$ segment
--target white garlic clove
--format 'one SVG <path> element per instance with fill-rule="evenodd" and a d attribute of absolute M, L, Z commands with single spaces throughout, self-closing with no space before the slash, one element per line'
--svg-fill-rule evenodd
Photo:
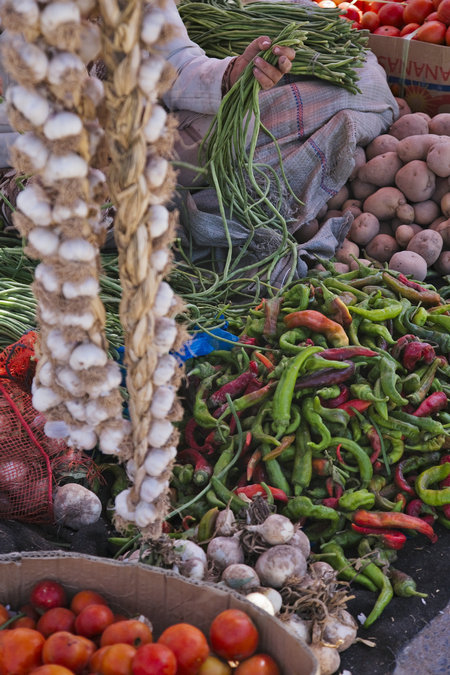
<path fill-rule="evenodd" d="M 151 115 L 149 119 L 145 125 L 143 130 L 145 139 L 148 143 L 154 143 L 158 140 L 162 133 L 167 120 L 167 113 L 162 106 L 155 104 L 153 107 Z"/>
<path fill-rule="evenodd" d="M 43 133 L 48 140 L 56 140 L 80 134 L 83 128 L 82 122 L 79 116 L 74 113 L 66 111 L 61 111 L 49 117 L 43 127 Z"/>
<path fill-rule="evenodd" d="M 6 99 L 32 124 L 38 127 L 44 124 L 50 113 L 50 106 L 48 100 L 34 90 L 26 88 L 20 85 L 16 85 L 8 88 L 6 95 Z"/>
<path fill-rule="evenodd" d="M 51 207 L 49 202 L 45 198 L 45 193 L 36 186 L 32 185 L 28 185 L 25 189 L 19 192 L 16 200 L 17 206 L 34 224 L 41 226 L 48 226 L 51 222 Z"/>
<path fill-rule="evenodd" d="M 86 240 L 79 238 L 81 239 L 69 239 L 63 242 L 59 248 L 59 253 L 62 258 L 69 261 L 78 262 L 90 262 L 95 259 L 97 252 L 94 246 Z"/>

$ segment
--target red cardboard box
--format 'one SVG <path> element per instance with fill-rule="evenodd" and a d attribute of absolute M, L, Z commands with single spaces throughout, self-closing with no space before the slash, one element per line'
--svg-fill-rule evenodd
<path fill-rule="evenodd" d="M 369 47 L 377 57 L 380 64 L 386 71 L 388 82 L 394 95 L 405 99 L 413 112 L 425 112 L 431 116 L 445 112 L 450 112 L 450 46 L 441 46 L 404 38 L 369 35 Z"/>

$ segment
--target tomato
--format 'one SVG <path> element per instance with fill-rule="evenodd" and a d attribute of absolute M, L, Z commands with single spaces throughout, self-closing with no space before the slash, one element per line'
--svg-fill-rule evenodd
<path fill-rule="evenodd" d="M 437 16 L 438 20 L 443 22 L 445 25 L 450 26 L 450 0 L 442 0 L 439 5 L 437 9 Z"/>
<path fill-rule="evenodd" d="M 76 634 L 89 638 L 99 635 L 110 625 L 114 622 L 114 615 L 112 611 L 107 605 L 99 604 L 92 604 L 85 607 L 76 617 L 74 626 Z"/>
<path fill-rule="evenodd" d="M 10 625 L 11 628 L 27 628 L 36 629 L 36 621 L 30 617 L 26 616 L 22 617 L 20 617 L 12 622 Z"/>
<path fill-rule="evenodd" d="M 156 643 L 142 645 L 137 651 L 132 663 L 132 675 L 175 675 L 177 672 L 177 660 L 173 651 L 165 645 Z"/>
<path fill-rule="evenodd" d="M 132 662 L 136 654 L 136 649 L 130 645 L 121 643 L 118 643 L 104 648 L 105 650 L 101 657 L 99 671 L 100 675 L 132 675 Z"/>
<path fill-rule="evenodd" d="M 415 23 L 410 23 L 406 25 L 405 25 L 400 32 L 400 37 L 402 37 L 409 34 L 419 28 L 419 24 Z"/>
<path fill-rule="evenodd" d="M 388 2 L 382 6 L 378 12 L 379 17 L 381 25 L 388 25 L 393 26 L 397 28 L 401 28 L 404 22 L 403 19 L 403 5 L 399 3 L 393 2 Z"/>
<path fill-rule="evenodd" d="M 6 607 L 5 606 L 0 604 L 0 626 L 7 622 L 8 621 L 10 617 L 9 613 Z"/>
<path fill-rule="evenodd" d="M 32 590 L 30 596 L 30 603 L 39 613 L 55 607 L 62 607 L 67 605 L 67 596 L 65 591 L 61 584 L 52 580 L 42 580 L 35 585 Z"/>
<path fill-rule="evenodd" d="M 63 666 L 54 664 L 47 664 L 40 667 L 32 671 L 33 675 L 73 675 L 73 671 L 68 669 Z"/>
<path fill-rule="evenodd" d="M 380 26 L 380 20 L 377 13 L 372 11 L 367 11 L 362 15 L 361 22 L 362 27 L 372 32 Z"/>
<path fill-rule="evenodd" d="M 268 654 L 257 654 L 249 659 L 241 663 L 235 671 L 235 675 L 281 675 L 280 671 L 275 661 Z"/>
<path fill-rule="evenodd" d="M 177 675 L 196 675 L 201 664 L 205 661 L 209 654 L 209 646 L 205 636 L 198 628 L 186 623 L 178 623 L 167 628 L 161 635 L 158 641 L 159 644 L 163 644 L 174 652 L 178 664 Z"/>
<path fill-rule="evenodd" d="M 435 9 L 437 9 L 440 4 L 443 1 L 441 0 L 433 0 L 433 4 Z"/>
<path fill-rule="evenodd" d="M 450 46 L 450 25 L 447 29 L 445 37 L 445 44 L 449 46 Z"/>
<path fill-rule="evenodd" d="M 64 631 L 73 632 L 75 620 L 75 614 L 70 609 L 62 607 L 57 607 L 49 610 L 41 616 L 37 623 L 36 629 L 42 633 L 46 637 L 58 631 Z"/>
<path fill-rule="evenodd" d="M 45 639 L 42 634 L 35 630 L 27 628 L 17 628 L 15 629 L 7 629 L 0 631 L 0 675 L 24 675 L 41 664 L 41 655 Z"/>
<path fill-rule="evenodd" d="M 118 643 L 125 643 L 133 646 L 137 648 L 145 644 L 151 643 L 153 639 L 152 632 L 149 626 L 142 621 L 134 619 L 119 621 L 113 623 L 105 629 L 101 637 L 100 642 L 101 647 Z"/>
<path fill-rule="evenodd" d="M 223 661 L 212 655 L 210 655 L 202 665 L 198 671 L 198 675 L 231 675 L 232 671 L 229 665 Z"/>
<path fill-rule="evenodd" d="M 101 663 L 103 656 L 109 647 L 110 645 L 101 647 L 94 652 L 89 660 L 88 669 L 93 672 L 98 673 L 100 670 Z"/>
<path fill-rule="evenodd" d="M 343 1 L 345 2 L 340 3 L 339 8 L 340 10 L 344 10 L 343 15 L 347 18 L 356 22 L 360 22 L 362 15 L 361 10 L 353 5 L 349 2 Z"/>
<path fill-rule="evenodd" d="M 446 28 L 445 24 L 439 21 L 430 21 L 424 23 L 418 30 L 416 34 L 413 39 L 430 43 L 437 44 L 444 44 L 445 42 Z"/>
<path fill-rule="evenodd" d="M 88 604 L 107 604 L 106 600 L 99 594 L 94 591 L 88 590 L 82 590 L 75 595 L 72 599 L 70 604 L 70 608 L 77 616 Z"/>
<path fill-rule="evenodd" d="M 384 3 L 382 2 L 370 2 L 368 6 L 368 10 L 378 13 Z"/>
<path fill-rule="evenodd" d="M 437 17 L 437 13 L 436 11 L 432 11 L 425 19 L 425 22 L 430 21 L 438 20 Z"/>
<path fill-rule="evenodd" d="M 397 28 L 393 26 L 388 25 L 384 25 L 379 27 L 373 31 L 373 34 L 387 36 L 396 37 L 400 36 L 400 29 Z"/>
<path fill-rule="evenodd" d="M 66 631 L 59 631 L 49 636 L 45 641 L 42 651 L 42 660 L 44 664 L 53 664 L 62 665 L 77 674 L 82 673 L 88 664 L 91 657 L 96 650 L 95 644 L 90 640 L 80 635 L 75 635 Z"/>
<path fill-rule="evenodd" d="M 241 660 L 250 657 L 257 649 L 259 638 L 258 630 L 251 619 L 245 612 L 235 609 L 230 609 L 222 612 L 216 616 L 211 625 L 210 630 L 210 640 L 213 651 L 226 660 Z"/>
<path fill-rule="evenodd" d="M 434 10 L 434 6 L 432 0 L 409 0 L 403 10 L 403 19 L 405 24 L 414 23 L 422 24 L 427 16 Z"/>

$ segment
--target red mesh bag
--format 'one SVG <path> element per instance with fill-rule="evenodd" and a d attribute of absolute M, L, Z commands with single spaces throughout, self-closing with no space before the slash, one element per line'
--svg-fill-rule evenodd
<path fill-rule="evenodd" d="M 6 348 L 0 355 L 0 518 L 39 523 L 51 522 L 53 518 L 52 505 L 52 476 L 51 459 L 62 453 L 67 447 L 63 441 L 47 438 L 43 430 L 45 418 L 33 408 L 30 390 L 35 370 L 34 347 L 36 336 L 35 332 L 28 332 L 21 340 Z"/>

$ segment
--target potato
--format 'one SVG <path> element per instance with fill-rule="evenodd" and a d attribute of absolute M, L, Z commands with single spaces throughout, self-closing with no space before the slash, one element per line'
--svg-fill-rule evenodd
<path fill-rule="evenodd" d="M 394 237 L 387 234 L 378 234 L 366 247 L 366 252 L 368 256 L 380 262 L 385 262 L 389 260 L 395 252 L 399 250 L 399 247 Z"/>
<path fill-rule="evenodd" d="M 399 141 L 396 150 L 399 158 L 405 163 L 417 159 L 425 160 L 430 147 L 439 140 L 439 136 L 435 134 L 422 134 L 420 135 L 415 135 L 409 136 Z"/>
<path fill-rule="evenodd" d="M 345 184 L 327 203 L 329 209 L 340 209 L 342 205 L 349 197 L 349 190 Z"/>
<path fill-rule="evenodd" d="M 450 192 L 446 192 L 441 199 L 440 204 L 442 214 L 448 218 L 450 218 Z"/>
<path fill-rule="evenodd" d="M 390 269 L 400 272 L 406 275 L 412 275 L 414 279 L 421 281 L 425 279 L 427 272 L 427 263 L 420 255 L 412 251 L 403 250 L 405 251 L 400 251 L 394 254 L 390 260 L 388 265 Z"/>
<path fill-rule="evenodd" d="M 366 163 L 366 154 L 364 148 L 360 146 L 356 146 L 355 152 L 353 157 L 354 159 L 354 167 L 349 177 L 349 180 L 353 180 L 355 178 L 358 171 L 360 167 Z"/>
<path fill-rule="evenodd" d="M 449 191 L 450 187 L 450 178 L 442 178 L 437 175 L 436 180 L 435 190 L 432 196 L 432 200 L 439 204 L 443 196 Z"/>
<path fill-rule="evenodd" d="M 409 105 L 405 99 L 397 97 L 395 97 L 395 99 L 399 107 L 399 117 L 400 117 L 406 114 L 410 114 L 411 112 Z"/>
<path fill-rule="evenodd" d="M 450 136 L 450 113 L 441 113 L 436 115 L 431 119 L 429 123 L 429 127 L 430 133 L 446 136 Z"/>
<path fill-rule="evenodd" d="M 319 223 L 317 219 L 314 219 L 304 224 L 295 232 L 294 237 L 298 243 L 304 243 L 309 240 L 318 232 L 319 228 Z"/>
<path fill-rule="evenodd" d="M 428 121 L 420 115 L 413 113 L 403 115 L 390 126 L 389 133 L 400 140 L 409 136 L 421 134 L 428 134 L 429 130 Z"/>
<path fill-rule="evenodd" d="M 362 246 L 364 246 L 370 242 L 379 232 L 380 225 L 378 219 L 372 213 L 365 212 L 355 218 L 349 230 L 348 237 L 354 242 Z"/>
<path fill-rule="evenodd" d="M 436 261 L 433 266 L 436 271 L 442 276 L 450 274 L 450 251 L 443 251 L 440 255 Z"/>
<path fill-rule="evenodd" d="M 321 221 L 327 212 L 328 210 L 327 204 L 324 204 L 318 212 L 316 216 L 316 218 L 320 221 Z"/>
<path fill-rule="evenodd" d="M 427 153 L 426 162 L 430 170 L 434 172 L 438 176 L 445 178 L 450 177 L 450 136 L 444 138 L 438 142 L 435 142 L 430 148 Z"/>
<path fill-rule="evenodd" d="M 415 114 L 420 116 L 427 121 L 428 124 L 431 119 L 431 116 L 428 114 L 424 112 L 419 111 L 418 113 L 416 110 Z"/>
<path fill-rule="evenodd" d="M 423 226 L 430 225 L 440 214 L 440 210 L 438 204 L 431 200 L 427 200 L 423 202 L 419 202 L 414 204 L 414 222 L 418 224 Z"/>
<path fill-rule="evenodd" d="M 380 224 L 379 234 L 387 234 L 391 236 L 395 235 L 394 234 L 394 230 L 392 226 L 390 221 L 381 221 Z"/>
<path fill-rule="evenodd" d="M 347 199 L 341 207 L 342 213 L 349 211 L 352 213 L 355 218 L 362 213 L 362 201 L 355 199 Z"/>
<path fill-rule="evenodd" d="M 395 183 L 397 187 L 404 195 L 408 201 L 415 202 L 421 202 L 430 199 L 433 194 L 435 187 L 435 175 L 428 167 L 425 161 L 418 160 L 414 160 L 404 165 L 397 173 L 395 177 Z"/>
<path fill-rule="evenodd" d="M 395 152 L 400 141 L 392 135 L 388 134 L 382 134 L 375 138 L 366 148 L 366 154 L 367 160 L 370 160 L 376 156 L 384 154 L 384 153 L 393 151 Z"/>
<path fill-rule="evenodd" d="M 446 222 L 446 217 L 441 215 L 437 218 L 429 225 L 429 229 L 438 230 L 438 227 L 442 222 Z"/>
<path fill-rule="evenodd" d="M 450 248 L 450 218 L 439 223 L 435 229 L 441 236 L 443 240 L 444 248 Z"/>
<path fill-rule="evenodd" d="M 377 190 L 377 186 L 373 185 L 374 184 L 365 183 L 356 178 L 351 181 L 350 185 L 353 197 L 359 200 L 363 200 L 373 193 Z"/>
<path fill-rule="evenodd" d="M 353 259 L 351 256 L 358 258 L 359 256 L 359 249 L 358 245 L 349 240 L 350 239 L 345 238 L 340 248 L 336 252 L 336 258 L 338 262 L 344 263 L 350 266 Z"/>
<path fill-rule="evenodd" d="M 414 229 L 411 225 L 403 224 L 396 229 L 395 234 L 395 238 L 397 242 L 401 248 L 406 248 L 409 242 L 414 236 L 416 233 Z"/>
<path fill-rule="evenodd" d="M 409 242 L 407 246 L 407 250 L 417 253 L 425 260 L 428 266 L 432 265 L 438 258 L 443 248 L 443 238 L 437 231 L 428 229 L 417 233 Z"/>
<path fill-rule="evenodd" d="M 406 203 L 406 198 L 401 190 L 393 187 L 381 187 L 375 192 L 367 197 L 363 203 L 363 211 L 371 213 L 376 216 L 379 220 L 388 220 L 392 218 L 396 215 L 396 211 L 398 207 Z"/>
<path fill-rule="evenodd" d="M 334 265 L 337 274 L 342 274 L 346 273 L 350 271 L 350 266 L 347 264 L 340 262 L 335 262 Z"/>
<path fill-rule="evenodd" d="M 331 218 L 340 217 L 342 216 L 342 212 L 340 210 L 334 209 L 329 209 L 325 214 L 322 220 L 322 222 L 324 222 Z"/>
<path fill-rule="evenodd" d="M 415 213 L 412 205 L 406 203 L 401 205 L 397 208 L 395 213 L 396 217 L 403 223 L 408 224 L 413 222 Z"/>
<path fill-rule="evenodd" d="M 357 177 L 360 181 L 372 184 L 380 187 L 392 185 L 397 173 L 403 164 L 396 152 L 387 152 L 370 159 L 359 171 Z"/>

